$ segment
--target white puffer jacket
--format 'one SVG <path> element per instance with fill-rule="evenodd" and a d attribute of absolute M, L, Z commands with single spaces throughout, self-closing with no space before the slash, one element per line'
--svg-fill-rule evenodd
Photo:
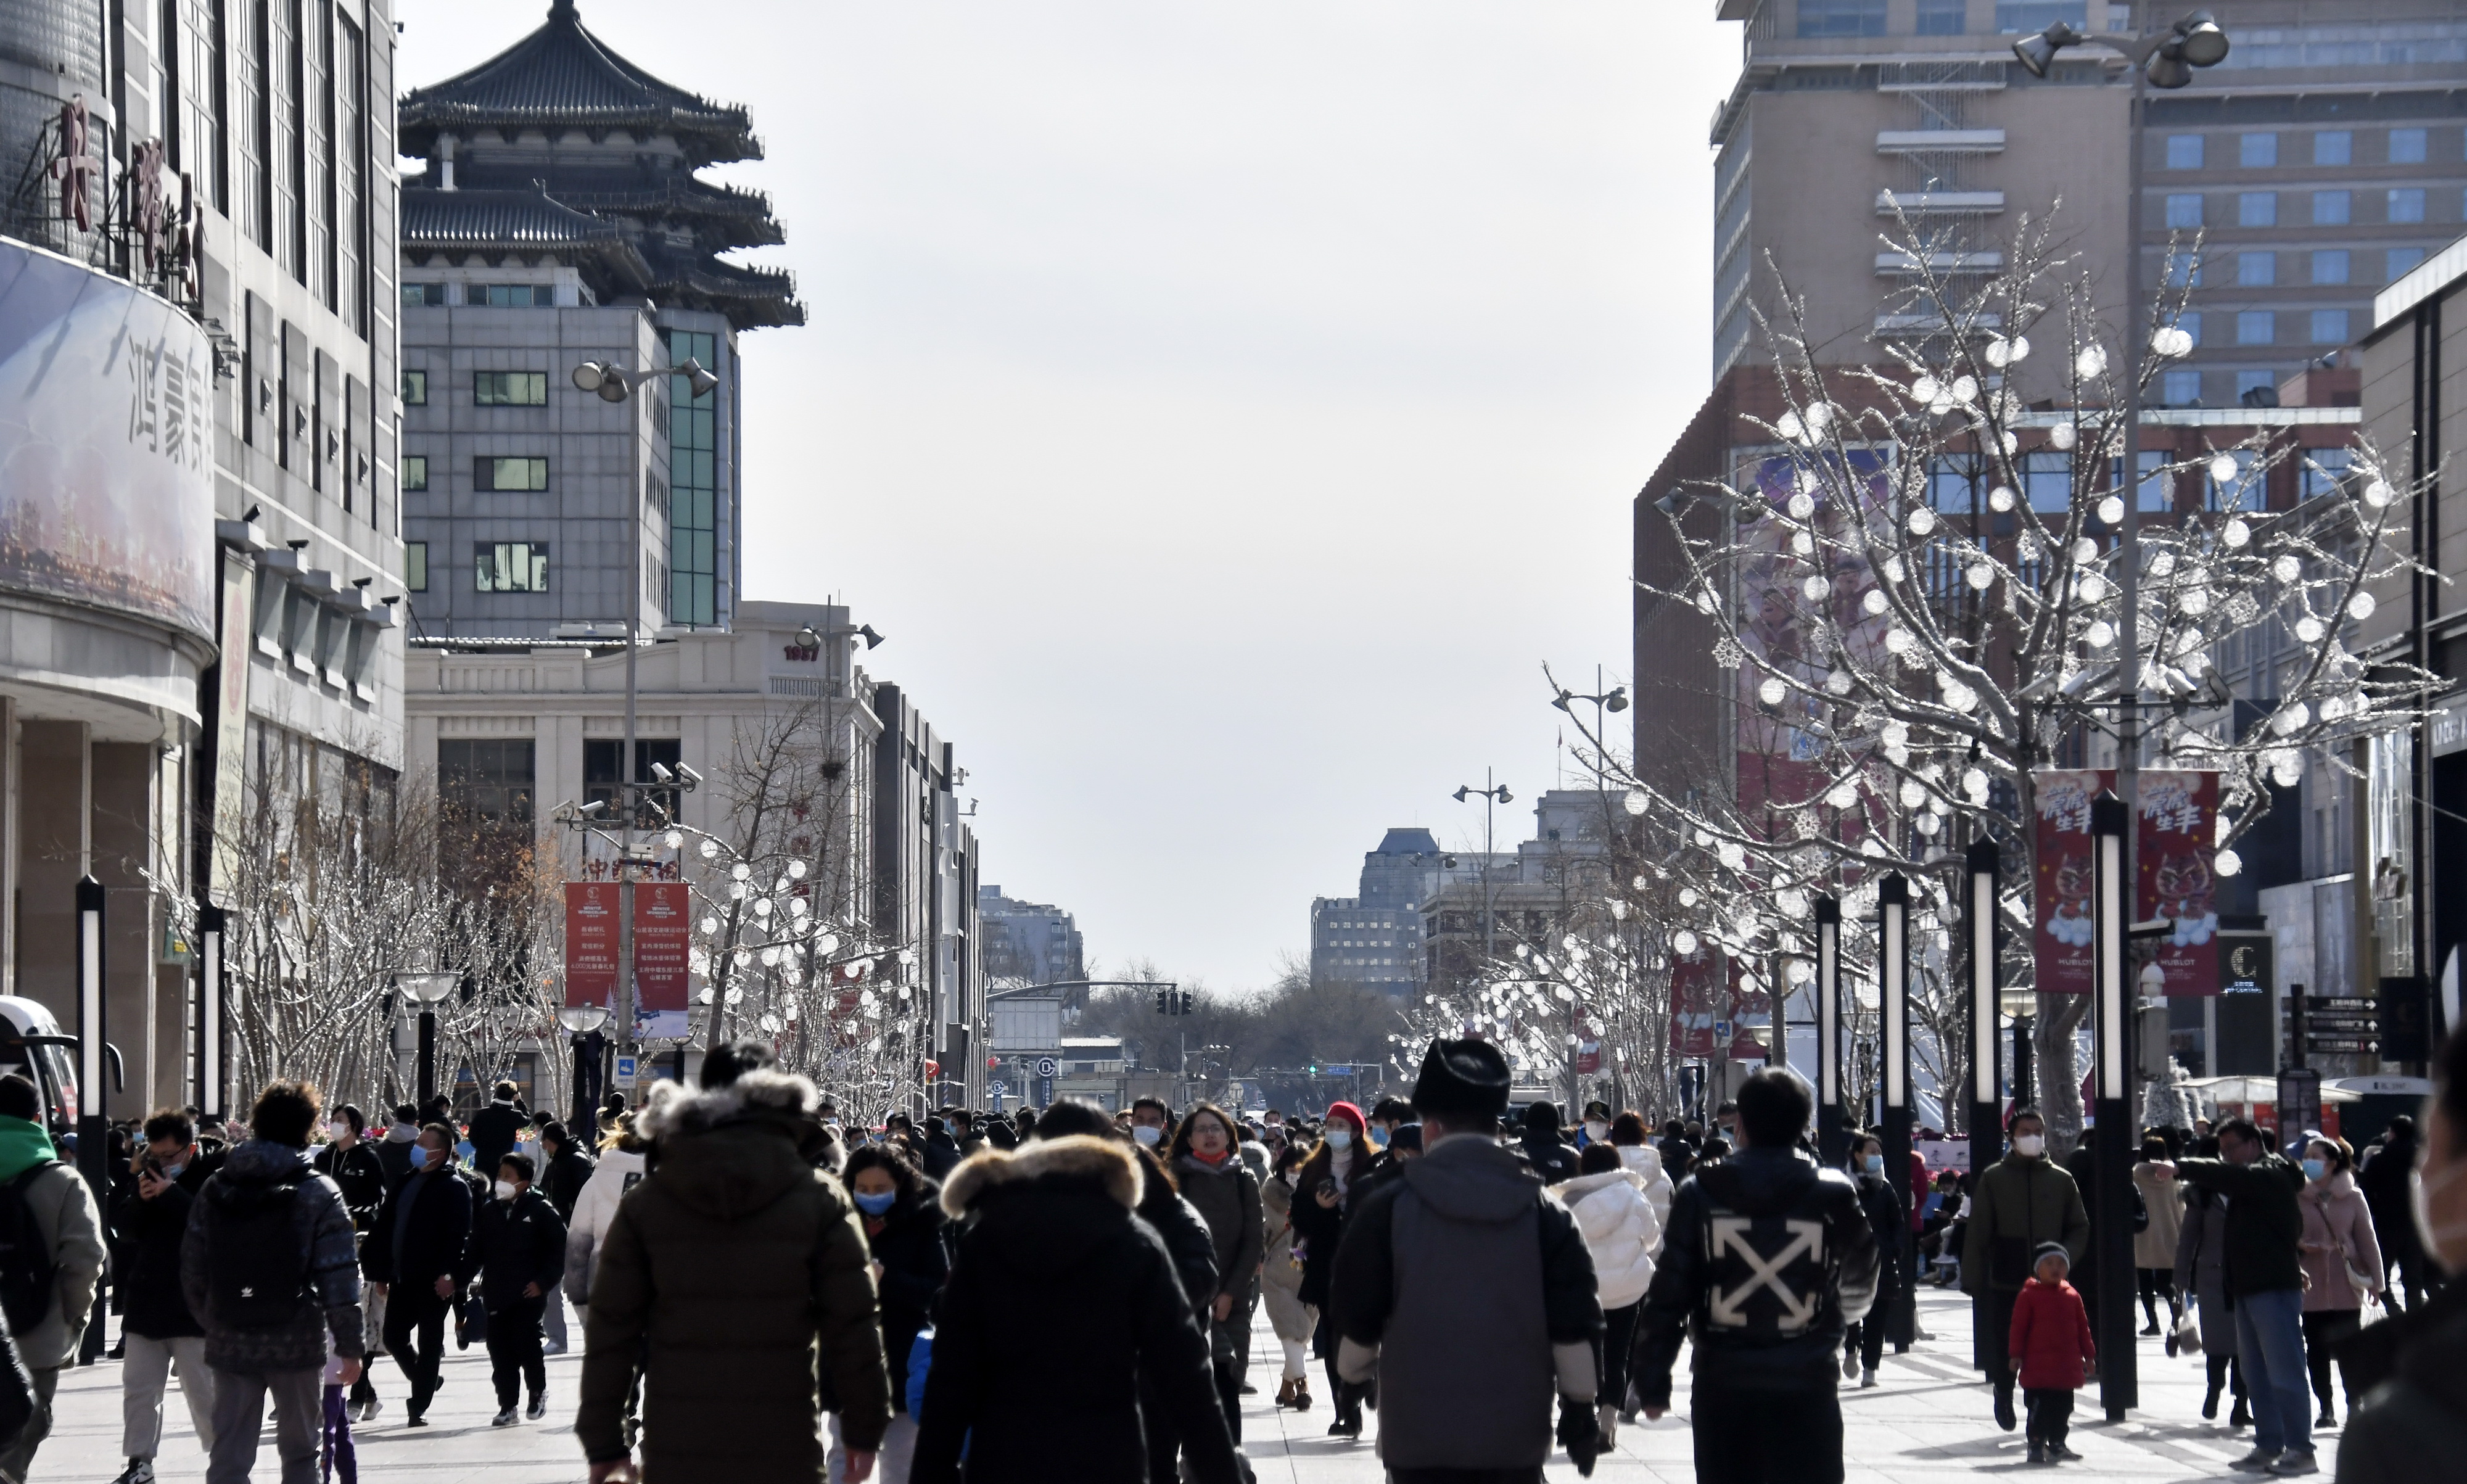
<path fill-rule="evenodd" d="M 1642 1177 L 1644 1197 L 1651 1206 L 1659 1226 L 1666 1226 L 1673 1194 L 1673 1183 L 1667 1174 L 1659 1151 L 1649 1145 L 1618 1147 L 1624 1168 Z M 1657 1255 L 1661 1249 L 1661 1239 L 1657 1237 L 1653 1249 Z"/>
<path fill-rule="evenodd" d="M 646 1162 L 641 1152 L 611 1149 L 602 1153 L 577 1200 L 567 1236 L 564 1291 L 577 1306 L 588 1305 L 590 1278 L 598 1248 L 614 1220 L 622 1197 L 643 1178 Z"/>
<path fill-rule="evenodd" d="M 1598 1300 L 1604 1309 L 1622 1308 L 1641 1300 L 1656 1270 L 1652 1255 L 1661 1241 L 1662 1221 L 1645 1197 L 1643 1178 L 1632 1170 L 1623 1169 L 1578 1176 L 1547 1192 L 1569 1209 L 1591 1254 L 1596 1273 Z"/>

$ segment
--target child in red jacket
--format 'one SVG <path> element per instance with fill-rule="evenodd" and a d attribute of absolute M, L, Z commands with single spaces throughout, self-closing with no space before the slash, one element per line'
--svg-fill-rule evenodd
<path fill-rule="evenodd" d="M 2080 1293 L 2065 1281 L 2071 1258 L 2063 1244 L 2049 1241 L 2034 1250 L 2034 1277 L 2026 1283 L 2017 1299 L 2011 1322 L 2009 1347 L 2027 1406 L 2028 1461 L 2036 1465 L 2080 1458 L 2065 1445 L 2074 1394 L 2092 1373 L 2096 1355 L 2093 1333 Z"/>

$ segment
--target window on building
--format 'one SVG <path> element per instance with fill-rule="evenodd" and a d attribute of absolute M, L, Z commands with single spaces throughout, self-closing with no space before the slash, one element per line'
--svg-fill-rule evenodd
<path fill-rule="evenodd" d="M 2421 164 L 2427 161 L 2428 131 L 2421 127 L 2393 128 L 2389 133 L 2388 159 L 2390 164 Z"/>
<path fill-rule="evenodd" d="M 2333 492 L 2351 468 L 2352 450 L 2346 447 L 2304 448 L 2299 465 L 2299 496 L 2308 499 Z"/>
<path fill-rule="evenodd" d="M 2352 193 L 2344 189 L 2312 192 L 2312 222 L 2317 225 L 2347 224 L 2350 220 Z"/>
<path fill-rule="evenodd" d="M 618 785 L 622 775 L 623 739 L 586 739 L 583 745 L 584 803 L 600 802 L 609 805 L 608 818 L 615 819 L 619 810 Z M 675 739 L 646 739 L 637 737 L 634 776 L 636 783 L 654 784 L 659 777 L 652 769 L 655 764 L 673 774 L 681 760 L 681 742 Z M 663 826 L 673 820 L 680 802 L 672 789 L 661 788 L 647 791 L 637 820 L 638 829 Z M 659 810 L 648 807 L 655 801 Z"/>
<path fill-rule="evenodd" d="M 2203 282 L 2203 265 L 2200 254 L 2189 252 L 2177 252 L 2166 259 L 2162 278 L 2168 287 L 2199 287 Z"/>
<path fill-rule="evenodd" d="M 2175 325 L 2185 331 L 2194 345 L 2199 346 L 2202 342 L 2202 314 L 2198 311 L 2185 311 L 2179 314 L 2174 321 Z"/>
<path fill-rule="evenodd" d="M 1929 469 L 1929 504 L 1938 511 L 1966 515 L 1976 509 L 1983 510 L 1985 493 L 1995 481 L 1976 457 L 1956 456 L 1935 460 Z"/>
<path fill-rule="evenodd" d="M 2018 34 L 2038 32 L 2061 21 L 2079 29 L 2089 28 L 2088 0 L 1997 0 L 1997 28 L 2003 34 Z"/>
<path fill-rule="evenodd" d="M 695 398 L 686 377 L 672 377 L 670 389 L 669 553 L 669 623 L 688 625 L 716 625 L 716 513 L 719 507 L 716 422 L 718 389 Z M 712 333 L 673 330 L 668 331 L 669 365 L 681 366 L 690 358 L 709 371 L 720 372 L 717 338 Z"/>
<path fill-rule="evenodd" d="M 2425 220 L 2427 192 L 2422 188 L 2391 188 L 2387 193 L 2387 219 L 2393 223 L 2419 223 Z"/>
<path fill-rule="evenodd" d="M 400 285 L 401 303 L 404 308 L 441 307 L 446 304 L 446 285 L 441 283 L 420 283 L 405 282 Z"/>
<path fill-rule="evenodd" d="M 549 545 L 537 542 L 484 542 L 475 544 L 477 592 L 521 592 L 543 593 L 549 591 Z"/>
<path fill-rule="evenodd" d="M 2420 264 L 2425 257 L 2425 249 L 2414 247 L 2400 247 L 2386 250 L 2385 282 L 2394 282 Z"/>
<path fill-rule="evenodd" d="M 541 372 L 480 371 L 475 374 L 475 402 L 482 406 L 545 406 L 547 401 L 547 376 Z"/>
<path fill-rule="evenodd" d="M 2235 391 L 2240 404 L 2248 394 L 2258 391 L 2269 390 L 2275 392 L 2278 378 L 2275 373 L 2267 371 L 2240 371 L 2235 374 Z"/>
<path fill-rule="evenodd" d="M 2166 405 L 2184 407 L 2200 405 L 2202 391 L 2202 373 L 2197 370 L 2185 368 L 2169 370 L 2162 375 L 2162 400 Z"/>
<path fill-rule="evenodd" d="M 2142 512 L 2162 512 L 2173 509 L 2172 475 L 2163 470 L 2169 457 L 2164 450 L 2139 450 L 2138 461 L 2141 473 L 2138 495 L 2139 508 Z M 2109 460 L 2109 484 L 2112 489 L 2121 484 L 2123 461 L 2119 456 Z"/>
<path fill-rule="evenodd" d="M 2270 286 L 2275 283 L 2275 254 L 2271 252 L 2245 252 L 2238 255 L 2238 285 L 2244 286 Z"/>
<path fill-rule="evenodd" d="M 2275 316 L 2273 310 L 2245 310 L 2236 314 L 2237 341 L 2238 345 L 2268 345 L 2275 342 Z"/>
<path fill-rule="evenodd" d="M 400 489 L 406 492 L 425 491 L 428 488 L 428 461 L 425 455 L 404 455 L 400 461 Z"/>
<path fill-rule="evenodd" d="M 2070 510 L 2071 501 L 2071 457 L 2064 452 L 2032 452 L 2025 455 L 2022 472 L 2026 488 L 2025 491 L 2032 510 L 2044 514 L 2061 514 Z"/>
<path fill-rule="evenodd" d="M 414 592 L 425 592 L 428 588 L 428 550 L 426 541 L 405 541 L 404 583 L 407 590 Z"/>
<path fill-rule="evenodd" d="M 2349 338 L 2349 311 L 2344 308 L 2326 308 L 2310 311 L 2310 341 L 2316 345 L 2345 345 Z"/>
<path fill-rule="evenodd" d="M 2247 133 L 2239 136 L 2239 167 L 2247 169 L 2262 169 L 2275 168 L 2278 161 L 2278 141 L 2276 133 Z"/>
<path fill-rule="evenodd" d="M 1918 0 L 1915 20 L 1915 34 L 1922 35 L 1952 35 L 1963 34 L 1966 29 L 1967 0 Z"/>
<path fill-rule="evenodd" d="M 440 739 L 438 760 L 440 802 L 450 822 L 466 827 L 526 827 L 532 822 L 535 782 L 535 743 L 530 739 Z"/>
<path fill-rule="evenodd" d="M 486 492 L 543 492 L 549 488 L 549 461 L 543 457 L 516 457 L 482 456 L 474 459 L 474 489 Z"/>
<path fill-rule="evenodd" d="M 2206 464 L 2203 477 L 2207 509 L 2216 512 L 2258 507 L 2261 503 L 2260 492 L 2252 476 L 2258 457 L 2250 449 L 2237 449 L 2230 452 L 2236 468 L 2235 477 L 2223 485 L 2208 473 Z"/>
<path fill-rule="evenodd" d="M 426 405 L 428 398 L 427 373 L 424 369 L 405 367 L 401 374 L 401 399 L 406 405 Z"/>
<path fill-rule="evenodd" d="M 2203 195 L 2193 193 L 2168 194 L 2164 203 L 2165 225 L 2171 229 L 2194 229 L 2204 225 Z"/>
<path fill-rule="evenodd" d="M 1885 34 L 1887 8 L 1886 0 L 1799 0 L 1797 34 L 1801 37 L 1838 37 L 1879 36 Z"/>
<path fill-rule="evenodd" d="M 2315 285 L 2342 285 L 2349 282 L 2350 266 L 2350 255 L 2347 249 L 2322 249 L 2312 252 L 2311 280 Z"/>
<path fill-rule="evenodd" d="M 2165 147 L 2165 168 L 2172 170 L 2198 170 L 2204 167 L 2204 136 L 2197 134 L 2167 135 Z"/>
<path fill-rule="evenodd" d="M 2329 130 L 2314 133 L 2313 163 L 2318 166 L 2346 166 L 2352 163 L 2352 132 L 2345 130 Z"/>
<path fill-rule="evenodd" d="M 554 285 L 514 284 L 465 284 L 465 304 L 476 307 L 503 308 L 513 307 L 554 307 L 555 302 Z"/>
<path fill-rule="evenodd" d="M 2251 192 L 2238 194 L 2237 225 L 2245 227 L 2265 227 L 2276 225 L 2277 216 L 2275 192 Z"/>

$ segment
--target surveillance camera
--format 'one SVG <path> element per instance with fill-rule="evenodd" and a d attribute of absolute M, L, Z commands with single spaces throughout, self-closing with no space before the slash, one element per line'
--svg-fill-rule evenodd
<path fill-rule="evenodd" d="M 674 775 L 668 767 L 659 762 L 652 762 L 649 765 L 649 769 L 658 781 L 664 784 L 673 781 Z"/>

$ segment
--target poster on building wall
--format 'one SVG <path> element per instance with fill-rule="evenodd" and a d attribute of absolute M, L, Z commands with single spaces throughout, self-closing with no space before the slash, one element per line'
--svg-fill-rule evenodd
<path fill-rule="evenodd" d="M 237 552 L 226 552 L 222 558 L 215 711 L 211 720 L 215 752 L 213 835 L 208 889 L 212 902 L 227 910 L 237 908 L 247 825 L 247 723 L 255 572 L 254 562 Z"/>
<path fill-rule="evenodd" d="M 1694 954 L 1674 956 L 1671 970 L 1671 1051 L 1684 1058 L 1711 1057 L 1714 1047 L 1713 1023 L 1716 1017 L 1716 993 L 1722 970 L 1722 956 L 1709 947 L 1700 944 Z"/>
<path fill-rule="evenodd" d="M 1761 976 L 1750 974 L 1745 960 L 1733 959 L 1730 965 L 1727 1020 L 1732 1029 L 1727 1056 L 1731 1060 L 1764 1060 L 1768 1054 L 1766 1044 L 1754 1033 L 1758 1030 L 1770 1031 L 1772 1023 L 1772 998 Z"/>
<path fill-rule="evenodd" d="M 2144 770 L 2139 776 L 2139 816 L 2136 823 L 2139 878 L 2133 914 L 2138 922 L 2164 918 L 2172 925 L 2139 971 L 2143 995 L 2203 995 L 2219 993 L 2215 858 L 2217 773 L 2184 770 Z M 2034 955 L 2037 988 L 2044 993 L 2089 993 L 2094 989 L 2094 851 L 2092 802 L 2115 786 L 2114 770 L 2039 770 L 2033 774 L 2036 809 L 2033 820 Z"/>
<path fill-rule="evenodd" d="M 690 938 L 690 902 L 688 885 L 672 881 L 639 882 L 634 889 L 634 934 L 635 978 L 638 995 L 638 1036 L 648 1038 L 684 1038 L 688 1035 L 689 960 Z"/>
<path fill-rule="evenodd" d="M 565 889 L 565 1004 L 615 1007 L 619 978 L 620 937 L 619 884 L 606 881 L 567 882 Z"/>

